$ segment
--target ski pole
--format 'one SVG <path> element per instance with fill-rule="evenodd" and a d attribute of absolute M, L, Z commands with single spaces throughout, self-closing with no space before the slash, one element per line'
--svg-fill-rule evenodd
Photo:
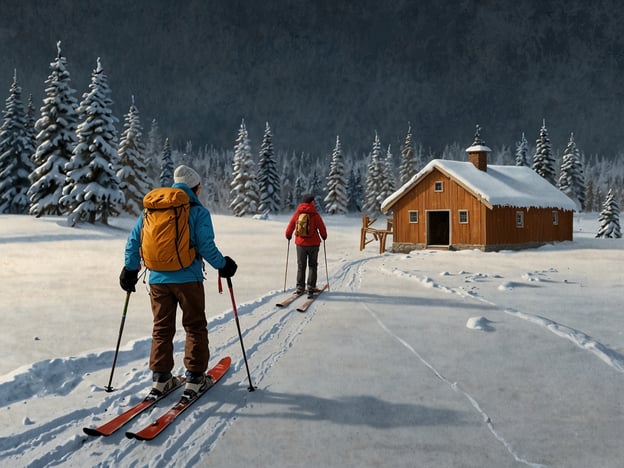
<path fill-rule="evenodd" d="M 245 364 L 249 383 L 248 389 L 251 393 L 257 389 L 253 386 L 251 378 L 247 359 L 240 326 L 235 299 L 234 296 L 232 282 L 230 277 L 226 278 L 230 294 L 231 301 L 236 323 Z M 222 292 L 221 279 L 219 275 L 219 292 Z"/>
<path fill-rule="evenodd" d="M 285 292 L 286 291 L 287 279 L 288 265 L 289 253 L 290 243 L 290 239 L 288 239 L 287 250 L 286 261 L 285 272 L 284 287 L 283 291 Z"/>
<path fill-rule="evenodd" d="M 109 382 L 105 389 L 106 392 L 113 392 L 113 387 L 111 386 L 117 359 L 123 330 L 124 326 L 130 297 L 131 293 L 129 290 L 126 295 L 125 303 L 123 311 L 122 316 L 116 348 L 113 361 Z"/>
<path fill-rule="evenodd" d="M 323 240 L 324 254 L 325 265 L 327 282 L 327 289 L 329 293 L 330 287 L 329 289 L 329 284 L 328 269 L 327 260 L 326 247 L 325 240 Z"/>

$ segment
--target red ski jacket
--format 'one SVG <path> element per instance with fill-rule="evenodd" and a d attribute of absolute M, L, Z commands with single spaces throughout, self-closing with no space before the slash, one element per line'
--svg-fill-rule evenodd
<path fill-rule="evenodd" d="M 302 213 L 308 213 L 310 220 L 310 228 L 309 226 L 310 235 L 306 237 L 295 236 L 295 244 L 303 246 L 319 246 L 321 242 L 321 237 L 324 241 L 327 237 L 327 232 L 326 227 L 322 218 L 316 210 L 314 202 L 313 200 L 312 202 L 299 204 L 295 212 L 291 218 L 285 232 L 286 238 L 290 240 L 295 230 L 298 217 Z"/>

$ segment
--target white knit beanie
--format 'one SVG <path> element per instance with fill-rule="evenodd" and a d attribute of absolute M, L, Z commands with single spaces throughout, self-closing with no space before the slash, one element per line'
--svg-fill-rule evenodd
<path fill-rule="evenodd" d="M 201 179 L 199 175 L 196 171 L 189 167 L 185 165 L 180 165 L 175 169 L 174 176 L 174 183 L 182 183 L 186 184 L 189 188 L 193 188 L 201 183 Z"/>

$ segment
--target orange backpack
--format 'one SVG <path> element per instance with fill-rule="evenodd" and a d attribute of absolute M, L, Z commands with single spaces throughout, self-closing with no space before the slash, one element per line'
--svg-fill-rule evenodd
<path fill-rule="evenodd" d="M 300 213 L 297 220 L 296 224 L 296 228 L 295 235 L 301 237 L 306 237 L 310 236 L 310 217 L 308 213 Z"/>
<path fill-rule="evenodd" d="M 184 190 L 178 188 L 165 187 L 152 190 L 143 198 L 144 211 L 141 238 L 140 254 L 144 264 L 149 270 L 164 271 L 176 271 L 190 266 L 196 256 L 195 249 L 190 246 L 190 230 L 189 225 L 190 199 Z"/>

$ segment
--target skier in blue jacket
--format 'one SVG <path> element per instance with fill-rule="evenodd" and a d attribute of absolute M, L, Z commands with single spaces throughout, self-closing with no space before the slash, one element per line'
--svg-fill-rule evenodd
<path fill-rule="evenodd" d="M 173 271 L 150 271 L 148 283 L 150 288 L 150 301 L 153 314 L 153 324 L 152 341 L 149 366 L 153 373 L 153 383 L 151 393 L 157 396 L 178 383 L 171 372 L 174 366 L 173 351 L 173 340 L 176 330 L 176 312 L 178 304 L 182 310 L 182 324 L 186 333 L 185 353 L 184 362 L 186 369 L 186 392 L 198 392 L 207 387 L 205 372 L 208 368 L 209 352 L 207 322 L 205 311 L 204 272 L 203 260 L 206 260 L 213 268 L 218 269 L 221 277 L 228 278 L 235 274 L 238 265 L 229 257 L 223 256 L 214 242 L 214 231 L 210 213 L 199 201 L 198 196 L 201 186 L 200 176 L 190 167 L 182 165 L 175 169 L 173 187 L 182 189 L 189 197 L 191 205 L 189 216 L 190 245 L 195 247 L 197 255 L 189 267 Z M 120 285 L 126 292 L 134 292 L 141 264 L 140 250 L 143 216 L 140 216 L 128 238 L 125 249 L 125 263 L 120 276 Z"/>

